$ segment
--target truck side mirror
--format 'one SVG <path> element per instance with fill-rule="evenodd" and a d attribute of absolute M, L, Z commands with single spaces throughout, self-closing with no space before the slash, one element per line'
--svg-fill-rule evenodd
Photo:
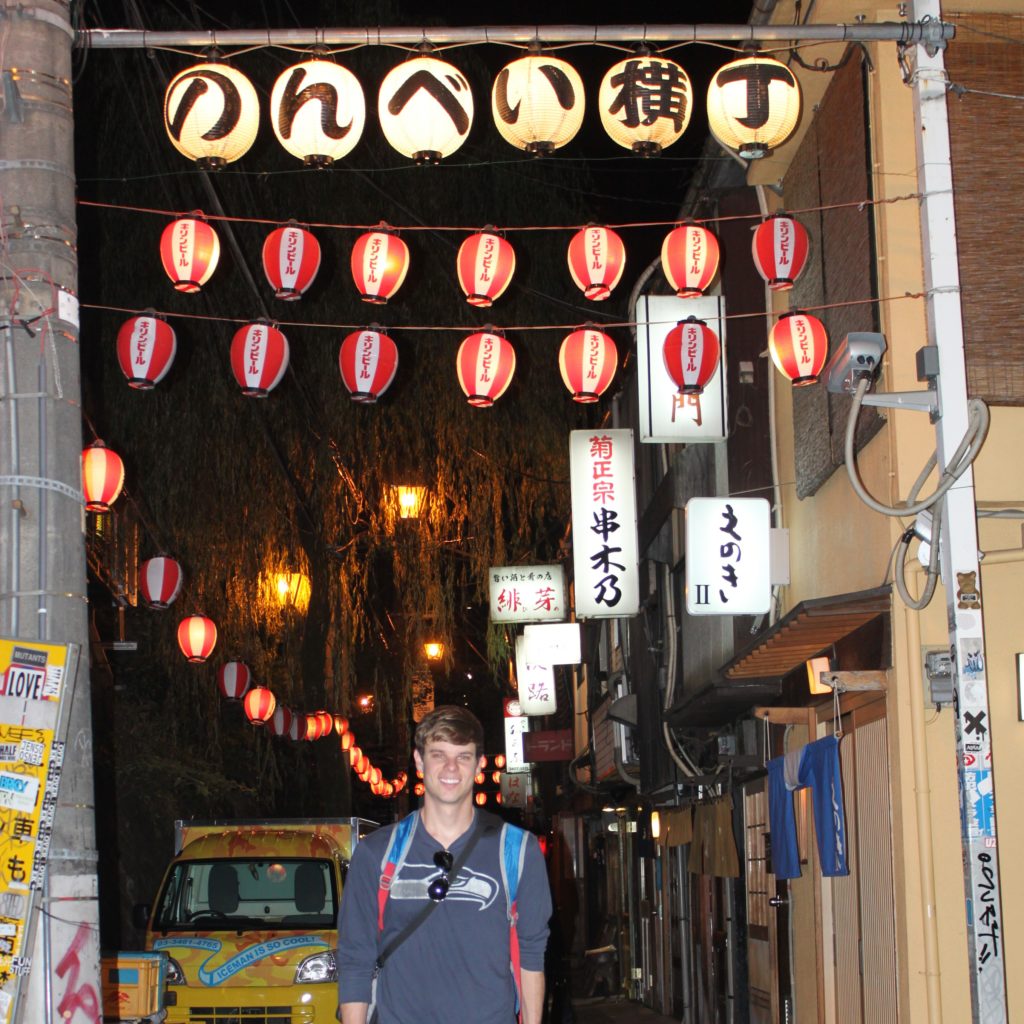
<path fill-rule="evenodd" d="M 132 914 L 132 922 L 135 927 L 141 930 L 145 930 L 148 926 L 150 914 L 150 906 L 146 904 L 134 904 Z"/>

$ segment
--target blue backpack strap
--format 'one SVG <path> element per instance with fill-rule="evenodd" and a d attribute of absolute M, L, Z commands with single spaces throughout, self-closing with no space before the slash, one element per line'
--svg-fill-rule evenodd
<path fill-rule="evenodd" d="M 525 851 L 528 834 L 525 830 L 506 823 L 501 828 L 501 869 L 503 886 L 505 890 L 510 946 L 510 969 L 514 978 L 516 994 L 516 1013 L 521 1016 L 522 998 L 521 963 L 517 927 L 518 914 L 517 905 L 517 892 L 523 869 Z"/>
<path fill-rule="evenodd" d="M 383 932 L 384 912 L 391 885 L 405 861 L 418 821 L 418 811 L 414 811 L 395 825 L 381 862 L 381 871 L 378 890 L 378 933 Z"/>

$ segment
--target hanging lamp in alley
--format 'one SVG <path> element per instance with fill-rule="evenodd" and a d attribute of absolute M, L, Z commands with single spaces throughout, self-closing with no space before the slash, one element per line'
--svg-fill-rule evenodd
<path fill-rule="evenodd" d="M 117 453 L 106 447 L 100 439 L 82 451 L 82 485 L 86 511 L 97 513 L 105 513 L 110 511 L 110 507 L 120 494 L 124 483 L 124 463 Z"/>
<path fill-rule="evenodd" d="M 308 713 L 304 715 L 303 740 L 311 742 L 320 738 L 320 723 L 315 713 Z"/>
<path fill-rule="evenodd" d="M 241 328 L 236 332 L 232 341 L 230 355 L 232 371 L 245 396 L 263 398 L 278 385 L 288 366 L 290 352 L 287 339 L 279 329 L 264 321 L 257 321 Z"/>
<path fill-rule="evenodd" d="M 593 301 L 600 301 L 607 299 L 621 278 L 625 264 L 625 249 L 621 238 L 613 229 L 590 224 L 576 233 L 570 242 L 567 257 L 571 276 L 586 298 Z"/>
<path fill-rule="evenodd" d="M 271 718 L 267 723 L 268 729 L 273 736 L 281 738 L 288 736 L 291 727 L 293 716 L 292 710 L 282 704 L 277 704 Z"/>
<path fill-rule="evenodd" d="M 223 697 L 229 700 L 241 700 L 252 685 L 252 674 L 249 668 L 245 663 L 237 661 L 231 661 L 222 665 L 218 670 L 218 687 Z"/>
<path fill-rule="evenodd" d="M 315 236 L 309 231 L 294 223 L 289 223 L 271 232 L 265 240 L 262 252 L 262 262 L 265 275 L 277 298 L 288 301 L 298 300 L 314 281 L 321 263 L 321 248 Z"/>
<path fill-rule="evenodd" d="M 215 623 L 208 617 L 201 615 L 193 615 L 182 619 L 178 626 L 177 637 L 179 646 L 188 661 L 192 663 L 201 663 L 206 661 L 214 649 L 217 639 L 217 629 Z"/>
<path fill-rule="evenodd" d="M 507 240 L 489 230 L 470 235 L 463 241 L 458 252 L 456 264 L 459 283 L 469 304 L 482 308 L 491 306 L 493 302 L 503 294 L 512 278 L 516 265 L 514 249 Z"/>
<path fill-rule="evenodd" d="M 389 388 L 395 377 L 398 365 L 398 350 L 394 341 L 376 325 L 365 330 L 351 333 L 343 340 L 338 357 L 340 376 L 353 401 L 365 404 L 372 404 Z"/>
<path fill-rule="evenodd" d="M 473 334 L 463 341 L 457 354 L 456 365 L 459 382 L 470 404 L 478 408 L 489 408 L 507 389 L 514 373 L 516 360 L 513 346 L 501 335 L 489 328 Z"/>
<path fill-rule="evenodd" d="M 350 262 L 353 279 L 361 298 L 365 301 L 375 304 L 385 304 L 398 290 L 404 281 L 409 266 L 409 249 L 403 240 L 382 225 L 379 229 L 365 233 L 358 238 L 353 248 Z"/>
<path fill-rule="evenodd" d="M 288 738 L 294 742 L 298 742 L 303 738 L 304 724 L 305 719 L 301 712 L 296 711 L 292 711 L 290 723 L 288 729 Z"/>
<path fill-rule="evenodd" d="M 582 403 L 592 403 L 597 401 L 610 385 L 617 368 L 617 348 L 610 336 L 589 325 L 566 336 L 561 345 L 559 353 L 559 367 L 563 381 L 575 401 Z"/>
<path fill-rule="evenodd" d="M 157 556 L 143 562 L 139 568 L 138 578 L 140 591 L 147 605 L 156 610 L 165 610 L 175 601 L 181 590 L 184 578 L 181 564 L 174 559 L 164 556 Z"/>
<path fill-rule="evenodd" d="M 344 735 L 348 731 L 349 725 L 348 719 L 343 716 L 338 714 L 333 714 L 333 724 L 334 730 L 339 737 Z"/>
<path fill-rule="evenodd" d="M 530 54 L 509 63 L 500 71 L 493 85 L 491 101 L 494 122 L 501 136 L 513 146 L 530 154 L 544 156 L 565 145 L 575 137 L 582 124 L 585 108 L 585 93 L 581 77 L 574 67 L 562 59 L 542 54 Z"/>
<path fill-rule="evenodd" d="M 255 726 L 262 726 L 273 718 L 276 708 L 276 699 L 272 691 L 265 687 L 258 686 L 249 690 L 243 701 L 244 712 L 249 722 Z"/>
<path fill-rule="evenodd" d="M 179 72 L 166 87 L 164 103 L 164 122 L 168 137 L 177 150 L 206 170 L 216 170 L 238 159 L 247 152 L 255 140 L 259 126 L 259 101 L 255 88 L 243 73 L 223 62 L 208 62 L 196 65 Z"/>
<path fill-rule="evenodd" d="M 718 337 L 703 321 L 691 316 L 678 324 L 669 331 L 663 344 L 663 358 L 667 372 L 676 385 L 679 395 L 700 395 L 714 375 L 718 367 L 721 349 Z"/>
<path fill-rule="evenodd" d="M 769 351 L 775 367 L 797 387 L 806 386 L 816 383 L 827 356 L 829 340 L 825 326 L 815 317 L 801 311 L 794 311 L 782 315 L 772 328 L 769 337 Z"/>
<path fill-rule="evenodd" d="M 349 730 L 342 734 L 340 740 L 340 748 L 343 752 L 347 752 L 353 748 L 355 744 L 355 738 L 353 733 Z"/>
<path fill-rule="evenodd" d="M 177 290 L 187 293 L 196 293 L 206 284 L 216 269 L 220 254 L 220 244 L 218 234 L 206 221 L 195 218 L 182 218 L 169 223 L 161 234 L 160 253 L 163 268 Z"/>
<path fill-rule="evenodd" d="M 332 61 L 314 58 L 289 67 L 278 76 L 272 89 L 270 99 L 270 119 L 275 136 L 285 150 L 311 167 L 324 168 L 348 155 L 358 142 L 364 129 L 366 113 L 365 95 L 356 76 L 346 68 Z"/>
<path fill-rule="evenodd" d="M 664 239 L 661 251 L 662 268 L 667 280 L 680 298 L 695 298 L 704 295 L 716 276 L 719 264 L 720 252 L 718 241 L 714 234 L 702 226 L 694 224 L 686 224 L 675 228 Z"/>
<path fill-rule="evenodd" d="M 172 327 L 164 320 L 148 312 L 131 318 L 123 323 L 118 332 L 116 343 L 118 363 L 130 387 L 139 390 L 150 390 L 166 376 L 174 360 L 177 349 L 176 335 Z"/>
<path fill-rule="evenodd" d="M 807 231 L 800 222 L 784 214 L 775 214 L 761 223 L 754 232 L 752 242 L 752 255 L 756 269 L 772 291 L 790 290 L 806 266 L 809 253 L 809 237 Z"/>
<path fill-rule="evenodd" d="M 795 75 L 784 63 L 763 55 L 752 55 L 732 62 L 719 69 L 712 78 L 707 92 L 707 115 L 711 132 L 722 145 L 748 160 L 763 158 L 789 138 L 799 123 L 801 112 L 801 91 Z"/>

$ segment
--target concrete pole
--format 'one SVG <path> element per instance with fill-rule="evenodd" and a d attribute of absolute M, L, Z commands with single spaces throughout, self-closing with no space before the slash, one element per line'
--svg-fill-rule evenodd
<path fill-rule="evenodd" d="M 49 853 L 47 899 L 36 893 L 37 917 L 31 967 L 22 980 L 12 1020 L 34 1024 L 66 1021 L 93 1024 L 100 1016 L 98 914 L 86 598 L 86 575 L 80 469 L 82 443 L 79 370 L 71 54 L 74 37 L 67 1 L 39 0 L 28 6 L 7 0 L 0 11 L 1 90 L 0 95 L 0 503 L 0 636 L 77 646 L 82 653 L 72 707 L 63 709 L 68 739 Z"/>

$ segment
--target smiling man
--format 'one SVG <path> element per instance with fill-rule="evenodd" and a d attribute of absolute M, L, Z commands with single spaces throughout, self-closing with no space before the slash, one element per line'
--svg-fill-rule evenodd
<path fill-rule="evenodd" d="M 416 730 L 414 760 L 424 782 L 423 807 L 398 823 L 371 834 L 358 845 L 349 868 L 340 912 L 338 961 L 340 1014 L 344 1024 L 439 1024 L 512 1024 L 519 1000 L 522 1024 L 540 1024 L 544 992 L 543 963 L 552 903 L 543 860 L 536 839 L 473 807 L 473 781 L 483 766 L 483 727 L 465 707 L 445 706 L 426 716 Z M 510 935 L 510 917 L 515 916 L 514 937 Z"/>

